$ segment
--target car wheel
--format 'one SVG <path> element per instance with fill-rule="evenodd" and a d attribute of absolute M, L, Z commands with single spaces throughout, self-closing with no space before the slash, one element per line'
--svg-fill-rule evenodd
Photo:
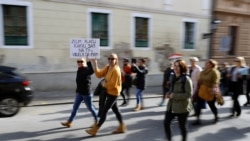
<path fill-rule="evenodd" d="M 16 114 L 17 114 L 20 109 L 19 103 L 17 99 L 10 97 L 7 97 L 0 99 L 0 115 L 6 117 L 10 117 L 15 115 Z"/>

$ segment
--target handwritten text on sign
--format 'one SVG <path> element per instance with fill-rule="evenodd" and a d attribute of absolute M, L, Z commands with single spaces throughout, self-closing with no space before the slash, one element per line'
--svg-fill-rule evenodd
<path fill-rule="evenodd" d="M 100 41 L 99 39 L 86 39 L 80 38 L 70 39 L 70 57 L 73 58 L 87 58 L 85 57 L 92 58 L 99 58 L 100 56 L 100 51 L 99 47 Z"/>

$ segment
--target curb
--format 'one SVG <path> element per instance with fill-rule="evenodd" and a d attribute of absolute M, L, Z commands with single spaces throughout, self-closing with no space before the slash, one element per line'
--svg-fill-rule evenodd
<path fill-rule="evenodd" d="M 69 104 L 73 104 L 74 100 L 73 102 L 74 97 L 70 97 L 71 101 L 68 100 L 69 99 L 69 97 L 67 97 L 67 100 L 60 100 L 58 101 L 62 101 L 60 102 L 57 101 L 59 100 L 49 100 L 46 102 L 39 100 L 34 100 L 30 103 L 32 104 L 30 104 L 25 107 L 33 107 L 48 106 L 58 105 Z M 162 95 L 158 94 L 145 94 L 143 98 L 143 99 L 158 98 L 162 97 Z M 99 102 L 98 96 L 94 96 L 94 98 L 93 102 Z M 132 97 L 130 98 L 131 100 L 136 99 L 136 97 Z M 119 98 L 118 97 L 118 101 L 120 101 L 123 99 Z M 145 96 L 146 95 L 148 96 Z"/>

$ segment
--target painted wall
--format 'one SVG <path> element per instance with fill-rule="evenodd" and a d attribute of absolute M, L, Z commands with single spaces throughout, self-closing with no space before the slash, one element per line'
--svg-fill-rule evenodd
<path fill-rule="evenodd" d="M 69 58 L 69 42 L 70 38 L 85 38 L 89 37 L 88 33 L 89 29 L 88 11 L 93 9 L 110 11 L 112 19 L 111 38 L 111 48 L 107 49 L 101 49 L 101 58 L 100 62 L 102 66 L 107 63 L 105 57 L 112 52 L 116 52 L 121 57 L 147 57 L 149 61 L 148 63 L 149 71 L 149 77 L 153 76 L 159 78 L 162 74 L 162 70 L 168 61 L 167 58 L 172 53 L 182 53 L 187 61 L 188 57 L 193 56 L 197 56 L 202 59 L 206 59 L 209 39 L 201 39 L 202 34 L 209 32 L 210 8 L 205 6 L 211 4 L 205 0 L 189 0 L 189 2 L 181 0 L 140 0 L 136 1 L 96 0 L 19 0 L 25 2 L 30 2 L 32 6 L 33 37 L 34 41 L 32 48 L 25 49 L 15 48 L 4 48 L 0 46 L 0 65 L 5 65 L 16 66 L 24 73 L 30 76 L 38 90 L 44 90 L 74 87 L 74 83 L 76 66 L 75 59 Z M 141 14 L 150 17 L 151 21 L 151 40 L 150 38 L 151 45 L 148 49 L 142 49 L 134 48 L 132 44 L 133 31 L 132 28 L 132 18 L 134 14 Z M 191 50 L 184 50 L 180 47 L 182 46 L 183 23 L 186 19 L 197 22 L 196 42 L 195 49 Z M 161 84 L 161 79 L 149 79 L 154 81 L 148 85 Z M 69 82 L 64 81 L 65 76 Z"/>

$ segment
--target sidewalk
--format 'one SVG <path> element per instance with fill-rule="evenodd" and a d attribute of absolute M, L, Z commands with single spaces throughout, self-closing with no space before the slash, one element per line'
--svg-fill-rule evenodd
<path fill-rule="evenodd" d="M 42 106 L 51 105 L 64 104 L 73 103 L 73 102 L 75 95 L 75 90 L 59 90 L 57 91 L 34 91 L 34 97 L 32 101 L 29 105 L 30 106 Z M 147 87 L 145 91 L 143 96 L 144 98 L 161 97 L 162 95 L 162 90 L 161 86 L 149 86 L 151 87 Z M 135 97 L 135 92 L 136 88 L 132 86 L 131 90 L 130 95 L 131 93 L 131 99 L 134 99 Z M 98 96 L 94 96 L 94 102 L 97 102 L 98 100 Z M 122 98 L 120 95 L 119 100 L 123 99 Z"/>

